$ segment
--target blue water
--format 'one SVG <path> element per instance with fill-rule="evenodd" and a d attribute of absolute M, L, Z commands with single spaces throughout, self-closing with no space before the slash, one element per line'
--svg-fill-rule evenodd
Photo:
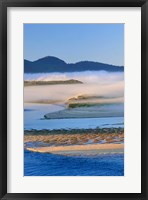
<path fill-rule="evenodd" d="M 25 105 L 24 116 L 24 127 L 26 130 L 35 129 L 39 130 L 46 129 L 50 130 L 57 129 L 78 129 L 89 128 L 93 128 L 100 127 L 98 128 L 111 127 L 124 127 L 124 117 L 114 117 L 96 118 L 90 118 L 70 119 L 50 119 L 52 120 L 43 119 L 43 116 L 49 112 L 54 111 L 52 112 L 63 109 L 63 107 L 61 107 L 58 105 L 52 105 L 38 104 L 32 105 L 34 104 L 27 104 Z"/>
<path fill-rule="evenodd" d="M 24 160 L 24 175 L 27 176 L 124 176 L 124 155 L 122 154 L 99 155 L 95 156 L 66 156 L 50 154 L 30 152 L 25 150 L 24 155 L 25 159 Z"/>

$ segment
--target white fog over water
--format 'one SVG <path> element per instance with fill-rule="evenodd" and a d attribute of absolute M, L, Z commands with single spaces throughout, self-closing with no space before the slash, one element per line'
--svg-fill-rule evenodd
<path fill-rule="evenodd" d="M 24 77 L 25 80 L 47 81 L 60 80 L 64 80 L 75 79 L 83 82 L 85 84 L 62 84 L 41 86 L 37 86 L 25 87 L 24 91 L 25 97 L 25 102 L 39 100 L 49 100 L 53 101 L 64 102 L 69 98 L 80 95 L 93 95 L 110 97 L 114 97 L 121 98 L 116 101 L 123 102 L 124 90 L 124 73 L 118 73 L 98 72 L 88 71 L 86 72 L 67 73 L 63 73 L 33 74 L 25 74 Z"/>
<path fill-rule="evenodd" d="M 28 74 L 24 74 L 24 80 L 37 81 L 45 81 L 66 80 L 73 79 L 78 80 L 83 82 L 83 84 L 60 84 L 50 85 L 32 86 L 28 86 L 24 87 L 24 106 L 25 112 L 24 111 L 25 122 L 25 129 L 46 129 L 69 128 L 94 128 L 98 126 L 103 127 L 105 125 L 109 127 L 118 127 L 123 126 L 124 118 L 124 73 L 122 72 L 110 73 L 102 71 L 103 72 L 93 71 L 84 71 L 86 72 L 62 73 L 46 73 Z M 90 99 L 85 100 L 85 103 L 90 101 L 94 103 L 95 101 L 98 103 L 104 104 L 103 106 L 99 106 L 98 111 L 108 113 L 109 117 L 113 112 L 115 117 L 101 118 L 62 119 L 42 120 L 45 114 L 55 112 L 66 109 L 66 104 L 70 98 L 77 97 L 81 95 L 83 96 L 95 97 Z M 118 113 L 116 118 L 115 113 Z"/>
<path fill-rule="evenodd" d="M 85 72 L 81 72 L 61 73 L 38 73 L 28 74 L 24 74 L 24 80 L 37 81 L 48 81 L 59 80 L 63 80 L 74 79 L 79 80 L 85 83 L 96 83 L 96 82 L 100 84 L 106 84 L 113 83 L 119 81 L 123 81 L 124 79 L 124 72 L 115 72 L 97 71 L 83 71 Z"/>

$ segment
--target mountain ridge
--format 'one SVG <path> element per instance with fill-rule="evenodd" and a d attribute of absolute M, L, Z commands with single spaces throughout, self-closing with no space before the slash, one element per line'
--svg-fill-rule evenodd
<path fill-rule="evenodd" d="M 82 61 L 74 63 L 66 63 L 65 61 L 53 56 L 47 56 L 45 57 L 44 57 L 34 61 L 31 61 L 24 59 L 24 72 L 27 73 L 43 73 L 62 72 L 72 72 L 91 71 L 101 71 L 116 72 L 120 72 L 124 71 L 124 67 L 122 66 L 117 66 L 103 63 L 91 61 Z"/>

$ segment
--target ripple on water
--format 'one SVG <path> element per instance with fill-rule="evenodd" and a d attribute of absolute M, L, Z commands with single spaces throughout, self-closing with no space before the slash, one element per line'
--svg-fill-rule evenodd
<path fill-rule="evenodd" d="M 122 154 L 111 154 L 88 156 L 89 155 L 70 156 L 66 156 L 43 153 L 45 154 L 30 152 L 25 150 L 24 155 L 25 156 L 24 163 L 24 175 L 27 176 L 124 176 L 124 155 Z"/>

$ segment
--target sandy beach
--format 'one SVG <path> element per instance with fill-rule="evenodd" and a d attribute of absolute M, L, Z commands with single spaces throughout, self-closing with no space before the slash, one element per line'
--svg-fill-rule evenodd
<path fill-rule="evenodd" d="M 33 152 L 48 153 L 65 154 L 71 154 L 75 155 L 80 154 L 88 154 L 92 155 L 110 153 L 123 153 L 124 149 L 124 130 L 121 128 L 105 128 L 103 129 L 84 129 L 76 130 L 78 129 L 68 130 L 54 130 L 50 131 L 46 130 L 39 131 L 35 130 L 25 131 L 24 141 L 25 149 L 26 149 Z"/>
<path fill-rule="evenodd" d="M 54 153 L 63 154 L 65 153 L 70 154 L 74 154 L 83 153 L 84 150 L 86 154 L 89 150 L 91 155 L 92 150 L 95 150 L 95 154 L 102 153 L 123 153 L 124 145 L 125 144 L 92 144 L 90 145 L 80 145 L 66 146 L 50 147 L 40 147 L 30 148 L 26 148 L 27 150 L 35 152 L 46 153 Z"/>

